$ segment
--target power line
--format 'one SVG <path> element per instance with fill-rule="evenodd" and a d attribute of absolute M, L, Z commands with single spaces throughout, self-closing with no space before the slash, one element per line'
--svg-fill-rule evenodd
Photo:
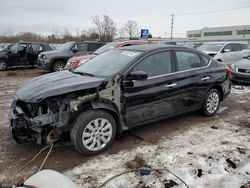
<path fill-rule="evenodd" d="M 246 6 L 243 6 L 231 8 L 224 9 L 220 9 L 208 11 L 198 12 L 182 13 L 176 13 L 175 16 L 184 16 L 193 15 L 197 15 L 201 14 L 199 15 L 206 14 L 219 13 L 229 11 L 241 9 L 250 8 L 250 5 Z M 148 18 L 149 19 L 135 20 L 138 22 L 143 22 L 157 19 L 169 17 L 167 16 L 158 16 L 160 17 Z"/>
<path fill-rule="evenodd" d="M 242 9 L 249 8 L 250 6 L 250 5 L 248 6 L 244 6 L 232 8 L 222 9 L 207 11 L 202 12 L 188 13 L 180 13 L 178 15 L 178 13 L 174 15 L 180 16 L 179 15 L 183 16 L 181 15 L 194 15 L 209 14 L 216 13 L 220 12 L 219 13 L 228 11 Z"/>

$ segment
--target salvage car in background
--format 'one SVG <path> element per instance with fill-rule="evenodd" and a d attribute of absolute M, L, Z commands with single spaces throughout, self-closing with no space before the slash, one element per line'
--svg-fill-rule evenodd
<path fill-rule="evenodd" d="M 207 117 L 215 114 L 221 101 L 230 93 L 231 87 L 227 66 L 215 60 L 209 56 L 199 51 L 184 47 L 172 45 L 137 45 L 107 51 L 91 59 L 79 67 L 74 72 L 66 71 L 53 73 L 36 78 L 25 83 L 17 88 L 15 98 L 12 103 L 9 113 L 11 131 L 14 139 L 19 143 L 30 141 L 40 144 L 45 143 L 48 135 L 52 135 L 56 139 L 60 138 L 64 132 L 69 132 L 73 144 L 79 152 L 89 155 L 97 154 L 106 149 L 111 145 L 117 134 L 134 127 L 200 109 Z"/>
<path fill-rule="evenodd" d="M 88 60 L 102 53 L 112 49 L 119 48 L 127 46 L 138 45 L 150 43 L 147 41 L 136 40 L 132 40 L 130 41 L 112 42 L 109 43 L 96 50 L 96 51 L 91 54 L 84 55 L 80 56 L 76 56 L 69 59 L 64 69 L 67 70 L 73 70 L 77 68 L 79 66 L 84 63 Z"/>
<path fill-rule="evenodd" d="M 105 44 L 106 43 L 94 41 L 84 41 L 82 42 L 68 42 L 61 46 L 58 50 L 54 50 L 49 52 L 40 53 L 37 62 L 37 67 L 43 69 L 58 72 L 56 71 L 60 71 L 64 70 L 64 68 L 69 58 L 70 58 L 77 55 L 87 54 L 91 53 Z"/>
<path fill-rule="evenodd" d="M 35 65 L 36 61 L 37 61 L 38 55 L 41 52 L 53 50 L 52 49 L 50 45 L 46 43 L 32 42 L 17 42 L 19 43 L 14 43 L 9 45 L 0 51 L 0 70 L 5 70 L 9 67 L 15 66 L 34 65 Z"/>
<path fill-rule="evenodd" d="M 230 65 L 242 59 L 243 59 L 245 53 L 249 51 L 248 47 L 247 45 L 243 43 L 233 42 L 207 42 L 198 47 L 197 49 L 213 57 L 218 61 L 222 62 L 228 65 Z"/>
<path fill-rule="evenodd" d="M 231 77 L 232 81 L 238 83 L 245 83 L 250 84 L 250 53 L 247 55 L 241 60 L 231 65 L 231 67 L 233 71 Z"/>

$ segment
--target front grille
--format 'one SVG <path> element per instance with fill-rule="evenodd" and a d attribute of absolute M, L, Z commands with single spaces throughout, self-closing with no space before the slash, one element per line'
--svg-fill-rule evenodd
<path fill-rule="evenodd" d="M 245 73 L 249 73 L 250 75 L 250 69 L 248 69 L 238 68 L 238 72 Z"/>

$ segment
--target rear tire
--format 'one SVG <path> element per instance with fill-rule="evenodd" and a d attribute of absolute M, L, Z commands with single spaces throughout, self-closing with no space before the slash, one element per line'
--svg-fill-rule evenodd
<path fill-rule="evenodd" d="M 53 66 L 52 71 L 55 72 L 63 71 L 66 64 L 64 61 L 56 61 Z"/>
<path fill-rule="evenodd" d="M 211 89 L 207 94 L 203 103 L 202 110 L 202 111 L 205 116 L 209 116 L 209 117 L 214 115 L 218 109 L 220 104 L 220 95 L 217 89 Z"/>
<path fill-rule="evenodd" d="M 116 124 L 114 119 L 112 115 L 104 111 L 100 110 L 89 110 L 84 112 L 83 112 L 77 117 L 75 123 L 74 121 L 73 127 L 70 133 L 71 140 L 75 147 L 79 152 L 84 154 L 87 155 L 94 155 L 99 153 L 109 148 L 113 142 L 115 138 L 116 132 Z"/>
<path fill-rule="evenodd" d="M 8 66 L 7 63 L 8 62 L 2 59 L 0 59 L 0 71 L 7 70 Z"/>

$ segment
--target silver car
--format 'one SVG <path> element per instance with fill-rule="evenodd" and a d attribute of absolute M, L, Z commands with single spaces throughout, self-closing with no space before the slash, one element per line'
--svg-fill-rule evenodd
<path fill-rule="evenodd" d="M 250 52 L 249 55 L 245 56 L 244 59 L 241 60 L 236 63 L 231 65 L 232 71 L 233 69 L 232 75 L 231 77 L 232 81 L 240 83 L 246 83 L 250 84 Z"/>
<path fill-rule="evenodd" d="M 248 46 L 246 44 L 237 42 L 207 42 L 198 47 L 197 49 L 213 57 L 218 61 L 222 62 L 228 65 L 230 65 L 243 59 L 244 55 L 249 52 Z"/>

